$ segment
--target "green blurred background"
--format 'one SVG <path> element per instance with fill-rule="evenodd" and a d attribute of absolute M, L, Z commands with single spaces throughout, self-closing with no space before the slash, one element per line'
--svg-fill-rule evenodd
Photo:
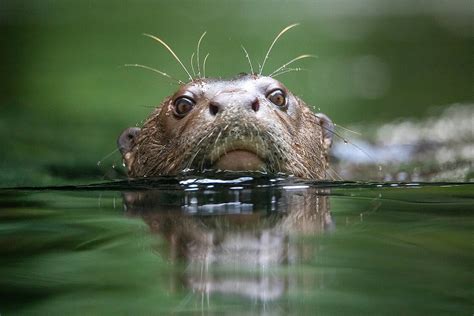
<path fill-rule="evenodd" d="M 122 129 L 139 124 L 164 97 L 172 93 L 176 86 L 147 70 L 122 67 L 128 63 L 138 63 L 157 68 L 185 81 L 185 73 L 162 46 L 141 34 L 151 33 L 165 40 L 187 64 L 202 32 L 209 31 L 202 45 L 202 54 L 210 53 L 207 68 L 207 75 L 227 77 L 250 70 L 240 45 L 245 45 L 255 65 L 261 62 L 272 39 L 285 26 L 297 22 L 302 24 L 288 33 L 276 45 L 265 67 L 267 74 L 292 58 L 304 53 L 316 54 L 319 58 L 300 61 L 299 66 L 309 70 L 278 76 L 293 92 L 340 124 L 360 123 L 375 124 L 401 117 L 419 117 L 454 103 L 472 102 L 473 62 L 472 1 L 380 1 L 376 0 L 310 1 L 90 1 L 9 1 L 2 0 L 0 4 L 1 41 L 0 130 L 2 137 L 0 160 L 0 186 L 57 184 L 85 182 L 117 177 L 121 159 L 117 153 L 103 160 L 98 167 L 97 162 L 115 149 L 115 140 Z"/>

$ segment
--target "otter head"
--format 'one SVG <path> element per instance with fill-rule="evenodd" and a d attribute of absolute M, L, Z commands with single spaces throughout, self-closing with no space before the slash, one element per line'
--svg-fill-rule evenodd
<path fill-rule="evenodd" d="M 304 178 L 324 179 L 328 165 L 328 151 L 332 143 L 333 125 L 330 119 L 323 114 L 314 114 L 302 100 L 295 96 L 280 82 L 270 77 L 254 75 L 242 75 L 229 80 L 203 78 L 194 80 L 181 86 L 172 96 L 166 98 L 161 105 L 150 116 L 141 128 L 130 128 L 125 130 L 118 139 L 118 145 L 130 177 L 174 175 L 184 170 L 204 171 L 208 170 L 253 171 L 289 174 Z"/>

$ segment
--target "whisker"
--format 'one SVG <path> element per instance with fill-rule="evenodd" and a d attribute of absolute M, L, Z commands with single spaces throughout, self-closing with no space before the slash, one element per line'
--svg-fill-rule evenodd
<path fill-rule="evenodd" d="M 201 77 L 200 62 L 200 46 L 201 42 L 205 35 L 206 35 L 207 31 L 205 31 L 201 36 L 198 41 L 197 46 L 197 61 L 198 77 Z"/>
<path fill-rule="evenodd" d="M 336 181 L 336 178 L 331 174 L 329 169 L 326 169 L 325 172 L 325 177 L 326 181 L 328 179 L 331 181 Z"/>
<path fill-rule="evenodd" d="M 216 138 L 214 142 L 214 147 L 216 147 L 218 141 L 223 131 L 223 130 L 222 128 L 219 132 L 219 133 Z"/>
<path fill-rule="evenodd" d="M 327 170 L 328 174 L 329 172 L 333 173 L 333 175 L 329 174 L 329 176 L 333 179 L 330 179 L 334 181 L 337 180 L 344 181 L 344 179 L 339 173 L 335 171 L 335 169 L 330 166 L 327 166 Z M 335 175 L 336 177 L 333 176 Z M 337 178 L 339 179 L 334 179 Z"/>
<path fill-rule="evenodd" d="M 120 149 L 117 148 L 111 152 L 107 154 L 103 157 L 97 162 L 97 166 L 100 166 L 104 160 L 105 160 L 114 154 Z"/>
<path fill-rule="evenodd" d="M 182 67 L 187 74 L 190 80 L 192 81 L 193 79 L 191 75 L 187 69 L 176 54 L 174 52 L 164 41 L 157 37 L 146 33 L 144 33 L 144 35 L 153 39 L 163 45 L 172 55 L 178 62 Z"/>
<path fill-rule="evenodd" d="M 309 70 L 302 68 L 288 68 L 270 76 L 268 76 L 274 78 L 283 74 L 289 73 L 290 72 L 307 71 Z"/>
<path fill-rule="evenodd" d="M 202 149 L 200 146 L 203 141 L 208 139 L 211 138 L 215 131 L 215 129 L 213 129 L 209 134 L 201 139 L 194 147 L 198 149 L 191 159 L 189 159 L 189 160 L 186 166 L 187 166 L 187 169 L 190 169 L 191 166 L 194 161 L 194 160 L 199 153 Z"/>
<path fill-rule="evenodd" d="M 196 73 L 194 67 L 193 58 L 194 60 L 195 53 L 193 52 L 191 56 L 191 58 L 190 62 L 193 75 L 193 77 L 196 77 Z"/>
<path fill-rule="evenodd" d="M 190 158 L 186 164 L 186 168 L 184 169 L 191 169 L 192 163 L 193 165 L 194 160 L 198 154 L 199 154 L 202 149 L 203 148 L 198 148 L 198 149 L 195 153 L 191 159 Z"/>
<path fill-rule="evenodd" d="M 362 133 L 349 129 L 338 124 L 334 123 L 334 126 L 340 128 L 344 130 L 360 136 L 362 136 Z"/>
<path fill-rule="evenodd" d="M 206 76 L 206 63 L 209 56 L 209 54 L 208 52 L 204 59 L 203 64 L 203 78 L 207 77 Z"/>
<path fill-rule="evenodd" d="M 218 129 L 215 127 L 214 127 L 209 135 L 205 137 L 208 141 L 207 144 L 204 149 L 204 152 L 208 152 L 212 151 L 208 148 L 212 147 L 212 141 L 211 139 L 214 135 Z M 202 157 L 201 161 L 199 165 L 202 166 L 204 166 L 204 164 L 207 158 L 205 157 L 207 156 L 202 156 Z"/>
<path fill-rule="evenodd" d="M 139 64 L 125 64 L 124 67 L 134 67 L 146 69 L 152 71 L 168 78 L 177 82 L 179 83 L 177 84 L 184 84 L 184 82 L 171 76 L 168 74 L 157 69 L 147 66 Z"/>
<path fill-rule="evenodd" d="M 251 74 L 254 74 L 254 71 L 253 66 L 248 53 L 244 46 L 242 44 L 241 47 L 243 50 L 250 66 Z"/>
<path fill-rule="evenodd" d="M 283 29 L 275 38 L 271 44 L 266 54 L 262 64 L 260 68 L 259 75 L 259 76 L 262 74 L 264 66 L 274 45 L 281 36 L 286 32 L 292 28 L 298 25 L 299 25 L 299 23 L 295 23 L 295 24 L 290 25 Z"/>
<path fill-rule="evenodd" d="M 370 155 L 369 153 L 359 146 L 345 138 L 333 130 L 322 125 L 320 125 L 322 129 L 323 129 L 329 132 L 342 140 L 345 144 L 349 144 L 353 146 L 367 156 L 374 164 L 378 165 L 379 172 L 380 171 L 382 171 L 382 167 L 375 158 Z"/>
<path fill-rule="evenodd" d="M 309 54 L 305 54 L 297 57 L 284 64 L 280 67 L 278 68 L 270 74 L 267 76 L 272 77 L 273 73 L 274 74 L 281 70 L 285 69 L 288 65 L 292 64 L 292 63 L 305 58 L 317 58 L 317 56 Z"/>

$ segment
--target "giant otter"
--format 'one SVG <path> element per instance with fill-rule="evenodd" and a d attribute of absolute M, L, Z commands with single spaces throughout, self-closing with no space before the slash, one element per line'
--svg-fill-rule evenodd
<path fill-rule="evenodd" d="M 206 78 L 199 78 L 182 85 L 172 96 L 165 98 L 160 107 L 154 110 L 141 128 L 128 128 L 119 136 L 118 145 L 130 177 L 148 177 L 164 175 L 175 175 L 184 170 L 202 171 L 206 170 L 261 171 L 273 174 L 282 173 L 304 178 L 325 179 L 328 166 L 328 151 L 332 143 L 333 125 L 331 121 L 325 114 L 314 114 L 303 101 L 294 95 L 280 82 L 274 78 L 255 74 L 243 74 L 229 80 Z"/>

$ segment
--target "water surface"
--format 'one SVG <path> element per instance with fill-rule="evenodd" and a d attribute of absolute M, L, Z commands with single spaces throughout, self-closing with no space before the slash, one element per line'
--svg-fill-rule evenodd
<path fill-rule="evenodd" d="M 472 281 L 473 251 L 472 241 L 474 193 L 472 184 L 375 183 L 331 182 L 326 183 L 304 182 L 293 179 L 263 178 L 238 175 L 221 179 L 192 178 L 121 181 L 85 186 L 3 189 L 0 194 L 0 313 L 51 314 L 204 314 L 254 315 L 365 314 L 441 315 L 468 314 L 472 312 Z"/>

